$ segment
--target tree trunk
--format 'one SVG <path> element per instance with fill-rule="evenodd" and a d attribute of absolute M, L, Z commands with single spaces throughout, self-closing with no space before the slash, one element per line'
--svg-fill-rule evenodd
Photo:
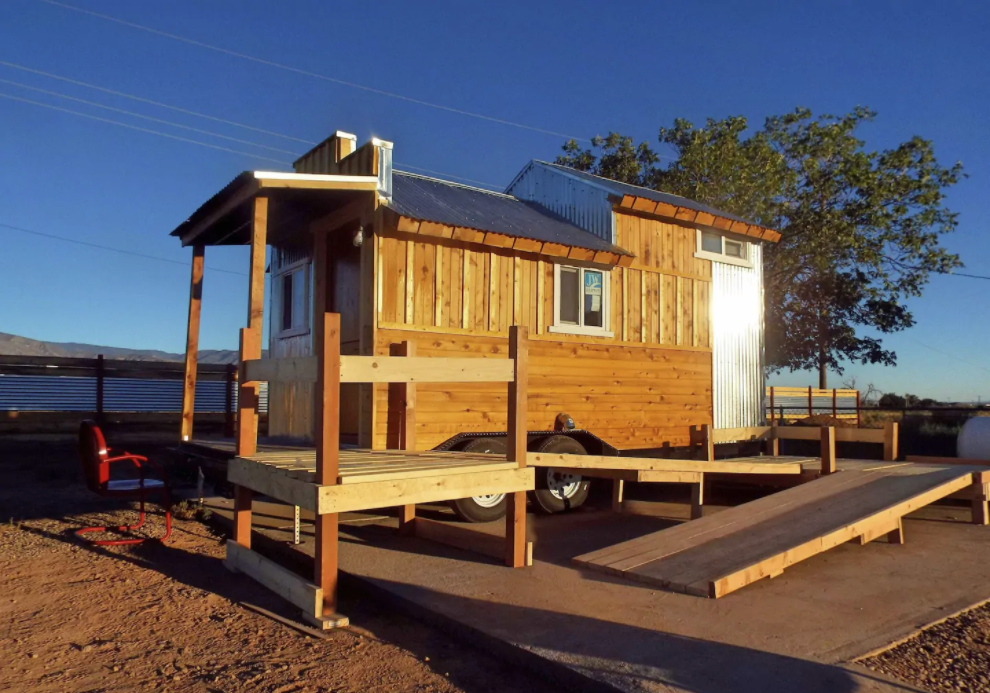
<path fill-rule="evenodd" d="M 819 355 L 819 389 L 827 389 L 827 367 L 828 363 L 827 356 L 827 351 L 824 344 L 820 342 Z"/>

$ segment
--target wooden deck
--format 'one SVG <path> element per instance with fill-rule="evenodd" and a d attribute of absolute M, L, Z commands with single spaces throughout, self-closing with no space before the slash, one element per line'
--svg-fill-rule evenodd
<path fill-rule="evenodd" d="M 228 464 L 228 480 L 279 500 L 322 514 L 346 512 L 459 499 L 474 496 L 534 490 L 534 470 L 520 467 L 503 456 L 456 452 L 418 452 L 347 449 L 339 451 L 339 471 L 335 485 L 316 484 L 316 452 L 306 449 L 271 452 L 259 449 L 256 455 L 234 457 Z"/>
<path fill-rule="evenodd" d="M 840 471 L 790 489 L 715 514 L 574 558 L 579 566 L 679 592 L 718 598 L 762 578 L 778 576 L 785 568 L 855 538 L 863 544 L 885 535 L 895 544 L 903 541 L 902 516 L 963 489 L 972 489 L 974 523 L 987 524 L 986 496 L 990 478 L 990 467 L 872 462 L 840 460 Z"/>

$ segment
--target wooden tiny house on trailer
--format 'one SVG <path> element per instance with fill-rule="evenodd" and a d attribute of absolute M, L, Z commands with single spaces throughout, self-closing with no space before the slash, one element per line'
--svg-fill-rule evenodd
<path fill-rule="evenodd" d="M 390 143 L 374 140 L 355 151 L 353 137 L 339 132 L 297 162 L 297 173 L 243 172 L 173 232 L 193 253 L 183 405 L 182 440 L 191 442 L 205 246 L 250 244 L 247 326 L 241 330 L 236 443 L 216 443 L 212 450 L 230 449 L 227 479 L 234 484 L 234 528 L 226 563 L 272 588 L 326 628 L 346 621 L 336 613 L 338 513 L 398 507 L 400 530 L 428 539 L 450 538 L 450 526 L 415 517 L 416 504 L 449 501 L 468 519 L 494 519 L 505 505 L 505 536 L 484 544 L 515 568 L 531 562 L 526 533 L 527 493 L 538 510 L 555 511 L 580 504 L 584 475 L 611 479 L 619 506 L 624 481 L 692 484 L 692 519 L 702 516 L 705 477 L 713 474 L 839 478 L 798 494 L 812 503 L 790 513 L 788 500 L 769 503 L 779 519 L 761 526 L 771 537 L 794 525 L 772 565 L 764 566 L 759 550 L 739 556 L 717 539 L 744 526 L 719 520 L 700 551 L 702 567 L 711 564 L 710 549 L 733 560 L 698 578 L 713 597 L 830 547 L 820 537 L 872 539 L 881 532 L 901 536 L 900 517 L 913 508 L 969 486 L 974 490 L 974 517 L 985 523 L 990 470 L 973 467 L 918 469 L 921 480 L 882 482 L 896 490 L 861 513 L 846 488 L 895 475 L 896 433 L 880 433 L 886 462 L 845 468 L 835 463 L 838 432 L 832 428 L 782 431 L 763 424 L 761 243 L 777 241 L 777 234 L 678 197 L 612 182 L 536 161 L 528 165 L 503 194 L 392 170 Z M 315 569 L 312 583 L 251 550 L 251 512 L 254 493 L 311 511 L 315 516 Z M 584 558 L 604 570 L 667 570 L 668 547 L 633 545 Z M 268 382 L 270 436 L 308 442 L 311 447 L 289 448 L 258 440 L 258 395 L 260 382 Z M 766 440 L 770 456 L 714 460 L 715 442 Z M 778 438 L 821 438 L 822 460 L 777 457 Z M 262 358 L 266 246 L 272 245 L 269 356 Z M 851 507 L 837 529 L 817 489 Z M 665 452 L 694 445 L 705 451 L 701 459 L 665 459 Z M 792 515 L 815 515 L 814 527 L 793 523 Z M 733 514 L 760 523 L 752 508 Z"/>
<path fill-rule="evenodd" d="M 201 263 L 203 245 L 250 244 L 251 214 L 268 217 L 267 243 L 272 246 L 268 345 L 270 358 L 304 357 L 313 353 L 313 307 L 323 289 L 328 309 L 340 314 L 342 354 L 388 355 L 396 344 L 409 342 L 421 356 L 506 358 L 509 326 L 527 326 L 532 344 L 527 424 L 536 447 L 564 413 L 577 429 L 590 432 L 579 447 L 595 453 L 687 447 L 690 426 L 741 427 L 763 424 L 762 243 L 777 241 L 779 234 L 686 199 L 535 161 L 526 166 L 503 194 L 391 169 L 392 144 L 375 139 L 356 150 L 354 136 L 338 132 L 295 163 L 296 174 L 245 172 L 174 232 Z M 415 423 L 417 449 L 468 444 L 464 434 L 505 433 L 506 393 L 495 385 L 442 383 L 418 387 Z M 396 447 L 399 411 L 386 383 L 342 385 L 341 439 L 372 449 Z M 307 383 L 270 383 L 269 436 L 311 443 L 315 427 L 314 387 Z M 544 480 L 568 498 L 542 494 L 549 505 L 571 503 L 582 488 L 578 478 L 553 479 Z M 252 305 L 252 322 L 260 350 L 260 304 Z M 488 436 L 489 448 L 474 440 L 474 448 L 500 453 L 502 441 Z M 259 272 L 265 251 L 261 245 L 252 266 Z M 315 254 L 326 243 L 325 267 Z"/>

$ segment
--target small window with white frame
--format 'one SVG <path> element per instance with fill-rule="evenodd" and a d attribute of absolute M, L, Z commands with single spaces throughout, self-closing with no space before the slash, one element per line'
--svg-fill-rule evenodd
<path fill-rule="evenodd" d="M 284 269 L 275 277 L 275 281 L 279 282 L 280 293 L 279 318 L 277 336 L 281 338 L 305 334 L 309 331 L 309 263 L 307 262 L 296 263 Z"/>
<path fill-rule="evenodd" d="M 697 249 L 694 257 L 752 268 L 752 262 L 750 256 L 749 242 L 741 240 L 735 237 L 713 230 L 705 230 L 697 229 Z"/>
<path fill-rule="evenodd" d="M 554 264 L 554 322 L 548 331 L 556 333 L 575 334 L 610 337 L 614 334 L 608 330 L 609 320 L 609 272 L 595 268 Z"/>

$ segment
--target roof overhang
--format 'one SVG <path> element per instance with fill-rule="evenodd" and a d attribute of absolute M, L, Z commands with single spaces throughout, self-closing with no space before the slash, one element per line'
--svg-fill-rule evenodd
<path fill-rule="evenodd" d="M 360 194 L 377 194 L 379 183 L 377 176 L 305 174 L 263 171 L 245 171 L 201 206 L 184 222 L 171 232 L 172 236 L 180 237 L 183 245 L 235 245 L 250 242 L 249 228 L 253 215 L 253 199 L 260 194 L 276 199 L 279 205 L 290 210 L 290 214 L 283 214 L 283 223 L 290 219 L 298 222 L 303 215 L 309 218 L 318 218 L 347 203 Z"/>
<path fill-rule="evenodd" d="M 427 219 L 419 219 L 398 213 L 388 208 L 384 208 L 385 223 L 399 232 L 464 242 L 579 261 L 608 265 L 630 266 L 634 258 L 633 254 L 623 254 L 549 242 L 466 227 L 447 225 Z"/>
<path fill-rule="evenodd" d="M 633 195 L 614 195 L 609 198 L 618 209 L 648 216 L 670 219 L 687 224 L 697 224 L 769 242 L 778 242 L 782 235 L 777 231 L 742 221 L 735 220 L 709 213 Z"/>

